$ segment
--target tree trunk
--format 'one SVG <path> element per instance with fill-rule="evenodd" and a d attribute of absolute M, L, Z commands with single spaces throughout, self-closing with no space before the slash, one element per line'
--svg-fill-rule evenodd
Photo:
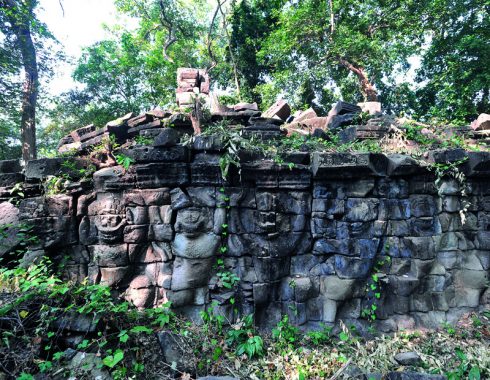
<path fill-rule="evenodd" d="M 368 76 L 363 67 L 357 66 L 347 61 L 346 59 L 340 58 L 339 60 L 340 64 L 348 69 L 354 73 L 358 77 L 361 90 L 366 101 L 377 101 L 377 92 L 373 84 L 369 79 Z"/>
<path fill-rule="evenodd" d="M 28 1 L 24 4 L 17 4 L 12 0 L 4 0 L 0 4 L 4 4 L 8 10 L 10 10 L 9 20 L 12 26 L 22 58 L 25 74 L 23 90 L 21 114 L 21 128 L 22 156 L 24 160 L 36 159 L 36 122 L 35 118 L 38 90 L 38 70 L 35 47 L 32 38 L 30 28 L 30 24 L 33 18 L 33 2 Z"/>

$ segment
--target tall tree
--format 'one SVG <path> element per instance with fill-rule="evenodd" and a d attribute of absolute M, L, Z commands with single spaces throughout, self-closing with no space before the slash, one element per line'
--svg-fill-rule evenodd
<path fill-rule="evenodd" d="M 10 28 L 10 32 L 15 35 L 16 41 L 16 46 L 20 53 L 25 74 L 22 98 L 21 119 L 20 130 L 21 128 L 22 155 L 23 159 L 27 160 L 36 158 L 36 109 L 38 93 L 39 77 L 35 46 L 34 45 L 31 31 L 31 27 L 35 19 L 34 10 L 37 5 L 37 0 L 0 0 L 0 11 L 9 24 L 4 24 L 4 28 Z"/>
<path fill-rule="evenodd" d="M 288 78 L 293 78 L 294 87 L 298 88 L 300 78 L 303 84 L 307 81 L 315 87 L 317 94 L 321 92 L 321 86 L 331 85 L 341 91 L 343 97 L 349 97 L 353 77 L 357 81 L 360 92 L 365 100 L 378 100 L 378 86 L 386 76 L 391 76 L 396 68 L 407 64 L 407 58 L 416 52 L 423 33 L 417 26 L 420 22 L 415 0 L 401 1 L 373 0 L 360 1 L 354 0 L 302 0 L 294 2 L 289 2 L 283 7 L 276 30 L 269 36 L 260 54 L 262 58 L 274 63 L 273 77 L 282 79 L 287 86 Z"/>
<path fill-rule="evenodd" d="M 257 101 L 261 104 L 261 100 L 256 91 L 256 87 L 261 84 L 265 83 L 265 76 L 271 69 L 266 61 L 259 61 L 257 54 L 261 49 L 265 39 L 274 29 L 278 18 L 278 13 L 287 0 L 244 0 L 235 3 L 231 9 L 230 21 L 231 29 L 230 38 L 228 42 L 230 51 L 228 56 L 230 62 L 232 53 L 243 92 L 246 98 Z"/>
<path fill-rule="evenodd" d="M 422 63 L 417 78 L 421 86 L 417 93 L 417 115 L 426 119 L 435 118 L 441 121 L 450 121 L 464 123 L 476 118 L 479 113 L 490 112 L 490 71 L 487 67 L 490 63 L 490 2 L 481 0 L 433 0 L 420 11 L 424 14 L 424 28 L 428 34 L 427 48 L 422 55 Z"/>

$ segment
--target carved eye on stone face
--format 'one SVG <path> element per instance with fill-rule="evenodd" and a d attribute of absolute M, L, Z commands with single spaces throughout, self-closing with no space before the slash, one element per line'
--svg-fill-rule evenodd
<path fill-rule="evenodd" d="M 121 221 L 121 217 L 116 215 L 107 215 L 102 218 L 102 222 L 104 226 L 111 227 L 116 227 Z"/>

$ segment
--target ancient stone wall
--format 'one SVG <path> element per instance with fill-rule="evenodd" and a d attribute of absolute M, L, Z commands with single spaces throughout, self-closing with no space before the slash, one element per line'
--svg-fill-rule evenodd
<path fill-rule="evenodd" d="M 62 195 L 47 196 L 42 194 L 40 183 L 47 176 L 68 171 L 63 159 L 44 159 L 27 162 L 24 174 L 15 162 L 0 162 L 2 189 L 0 196 L 6 202 L 15 183 L 24 180 L 23 197 L 16 207 L 2 203 L 2 219 L 15 220 L 34 226 L 33 233 L 41 239 L 30 247 L 28 259 L 46 255 L 59 261 L 65 256 L 64 277 L 77 281 L 88 280 L 110 286 L 116 294 L 143 308 L 171 301 L 174 309 L 198 321 L 200 312 L 213 302 L 217 303 L 216 311 L 231 320 L 238 315 L 254 313 L 257 324 L 264 327 L 272 326 L 286 313 L 294 324 L 310 327 L 342 320 L 359 321 L 374 314 L 379 329 L 394 330 L 416 326 L 436 327 L 445 321 L 452 321 L 463 312 L 490 304 L 489 278 L 490 268 L 490 153 L 456 151 L 432 151 L 427 160 L 436 164 L 464 160 L 465 187 L 453 178 L 438 180 L 431 171 L 408 156 L 375 154 L 321 153 L 292 153 L 282 165 L 243 151 L 240 172 L 236 167 L 224 181 L 219 167 L 220 147 L 218 136 L 200 136 L 189 147 L 176 144 L 167 147 L 141 146 L 128 148 L 125 153 L 135 161 L 127 171 L 118 166 L 99 169 L 93 176 L 93 183 L 73 181 Z M 229 288 L 223 276 L 233 272 L 239 280 Z"/>

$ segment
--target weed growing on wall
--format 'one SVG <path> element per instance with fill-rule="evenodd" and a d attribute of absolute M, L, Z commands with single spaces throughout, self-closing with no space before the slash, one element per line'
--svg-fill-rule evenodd
<path fill-rule="evenodd" d="M 436 177 L 435 181 L 435 185 L 438 191 L 439 196 L 443 196 L 442 191 L 442 186 L 445 180 L 454 179 L 459 187 L 460 204 L 461 202 L 459 213 L 462 224 L 465 224 L 466 218 L 466 214 L 470 205 L 469 200 L 468 202 L 467 183 L 466 176 L 460 167 L 467 161 L 467 157 L 453 162 L 440 163 L 436 163 L 429 166 L 430 170 L 434 171 Z"/>

